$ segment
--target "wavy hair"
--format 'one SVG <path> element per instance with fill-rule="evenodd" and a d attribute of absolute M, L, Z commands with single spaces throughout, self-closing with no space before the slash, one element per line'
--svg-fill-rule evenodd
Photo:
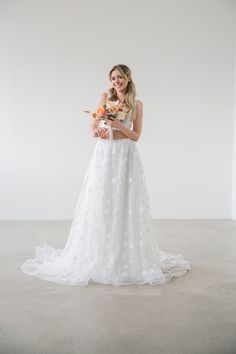
<path fill-rule="evenodd" d="M 111 82 L 112 73 L 116 68 L 124 78 L 130 80 L 128 83 L 126 90 L 125 96 L 125 100 L 124 101 L 128 107 L 132 110 L 132 119 L 133 119 L 136 106 L 135 97 L 136 99 L 136 90 L 135 85 L 132 79 L 131 71 L 129 67 L 123 64 L 119 64 L 112 67 L 108 75 Z M 111 101 L 115 101 L 118 99 L 117 94 L 117 93 L 114 87 L 112 87 L 108 89 L 108 95 L 107 99 Z"/>

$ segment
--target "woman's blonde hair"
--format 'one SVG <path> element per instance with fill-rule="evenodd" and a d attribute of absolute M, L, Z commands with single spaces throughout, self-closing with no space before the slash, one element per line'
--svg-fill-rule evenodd
<path fill-rule="evenodd" d="M 136 106 L 136 99 L 135 101 L 136 95 L 136 90 L 135 85 L 132 79 L 131 72 L 130 68 L 127 66 L 123 64 L 120 64 L 113 66 L 108 75 L 111 82 L 112 73 L 116 68 L 121 74 L 124 78 L 129 80 L 126 90 L 125 97 L 125 102 L 128 107 L 132 110 L 132 119 L 134 118 L 134 114 Z M 118 99 L 117 94 L 117 93 L 114 87 L 112 87 L 108 89 L 108 95 L 107 99 L 111 101 L 114 101 Z"/>

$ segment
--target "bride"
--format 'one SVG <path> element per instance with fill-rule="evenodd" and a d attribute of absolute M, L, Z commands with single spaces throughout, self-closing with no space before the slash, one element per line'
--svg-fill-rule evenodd
<path fill-rule="evenodd" d="M 76 206 L 68 238 L 64 248 L 57 249 L 44 243 L 40 246 L 36 246 L 34 258 L 25 260 L 20 269 L 27 274 L 44 280 L 66 285 L 88 286 L 89 282 L 117 285 L 147 284 L 154 285 L 166 283 L 174 277 L 179 277 L 185 274 L 190 268 L 189 262 L 183 259 L 182 254 L 172 254 L 160 250 L 154 239 L 149 198 L 142 164 L 136 144 L 141 134 L 143 114 L 143 102 L 136 99 L 136 92 L 130 69 L 126 65 L 120 64 L 114 66 L 109 73 L 109 78 L 112 86 L 107 93 L 102 93 L 97 110 L 93 116 L 91 132 L 96 139 L 95 148 L 85 174 Z M 111 114 L 114 110 L 119 113 L 115 116 Z"/>

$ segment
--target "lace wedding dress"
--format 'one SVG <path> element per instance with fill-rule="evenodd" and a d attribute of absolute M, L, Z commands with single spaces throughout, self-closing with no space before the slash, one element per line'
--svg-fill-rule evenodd
<path fill-rule="evenodd" d="M 98 138 L 82 184 L 74 214 L 69 236 L 65 245 L 64 249 L 56 249 L 44 243 L 40 246 L 35 246 L 35 255 L 33 259 L 27 259 L 21 266 L 21 270 L 27 274 L 44 280 L 66 285 L 74 285 L 87 286 L 89 282 L 118 285 L 147 284 L 154 285 L 166 283 L 173 277 L 179 277 L 185 274 L 190 268 L 189 262 L 183 259 L 182 255 L 169 253 L 159 250 L 158 244 L 154 241 L 148 192 L 146 186 L 145 176 L 136 143 L 129 138 L 117 139 L 112 139 L 112 131 L 116 128 L 110 128 L 110 140 Z M 130 127 L 132 126 L 132 116 L 128 113 L 123 123 Z"/>

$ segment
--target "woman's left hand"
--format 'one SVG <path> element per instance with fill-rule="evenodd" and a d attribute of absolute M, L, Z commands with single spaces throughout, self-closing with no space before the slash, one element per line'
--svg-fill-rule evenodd
<path fill-rule="evenodd" d="M 105 124 L 110 126 L 114 128 L 120 129 L 122 127 L 122 123 L 117 119 L 111 120 L 107 118 L 104 118 L 105 122 Z"/>

